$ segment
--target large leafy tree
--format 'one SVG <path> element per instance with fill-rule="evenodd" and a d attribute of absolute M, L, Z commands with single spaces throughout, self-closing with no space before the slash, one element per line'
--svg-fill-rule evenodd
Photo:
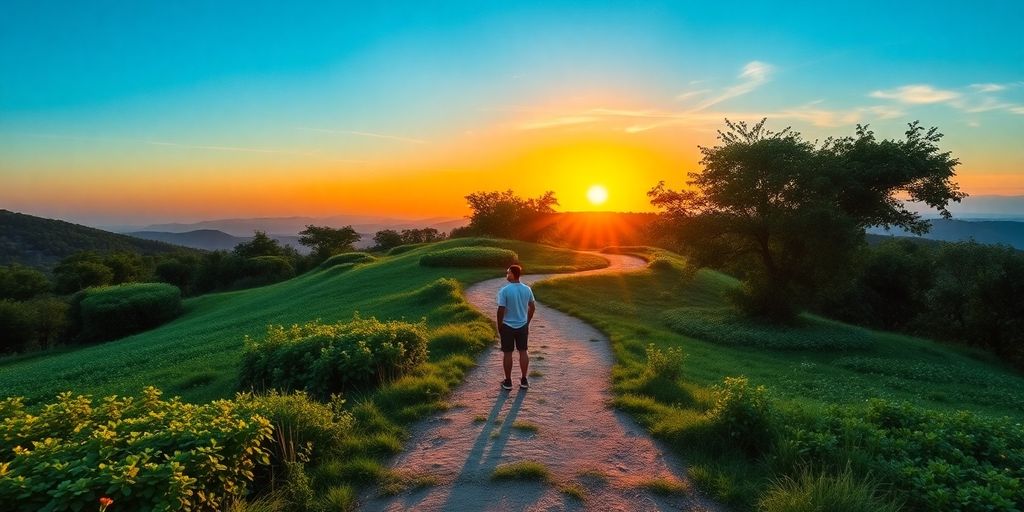
<path fill-rule="evenodd" d="M 925 233 L 931 226 L 921 215 L 908 208 L 906 201 L 923 203 L 949 218 L 948 203 L 965 197 L 953 181 L 957 160 L 937 147 L 942 135 L 934 128 L 926 130 L 916 122 L 910 124 L 902 140 L 878 140 L 868 127 L 858 125 L 854 136 L 827 140 L 819 145 L 788 129 L 777 132 L 766 129 L 764 120 L 751 125 L 726 121 L 727 130 L 719 132 L 720 145 L 701 148 L 703 172 L 690 173 L 689 190 L 667 190 L 663 181 L 648 192 L 653 205 L 663 210 L 665 223 L 697 264 L 710 264 L 732 269 L 745 278 L 745 290 L 736 298 L 749 314 L 790 320 L 800 308 L 824 290 L 837 286 L 848 276 L 854 254 L 863 242 L 864 228 L 871 226 L 902 227 L 916 233 Z"/>
<path fill-rule="evenodd" d="M 307 225 L 305 229 L 299 233 L 300 237 L 299 243 L 311 248 L 316 259 L 325 259 L 334 254 L 353 251 L 355 243 L 360 240 L 361 236 L 351 225 L 336 229 L 326 226 Z"/>
<path fill-rule="evenodd" d="M 471 234 L 483 235 L 532 241 L 539 241 L 552 226 L 551 217 L 558 202 L 553 192 L 549 191 L 534 199 L 526 199 L 516 196 L 511 189 L 504 192 L 477 192 L 467 195 L 466 199 L 472 211 L 469 225 L 465 231 Z"/>

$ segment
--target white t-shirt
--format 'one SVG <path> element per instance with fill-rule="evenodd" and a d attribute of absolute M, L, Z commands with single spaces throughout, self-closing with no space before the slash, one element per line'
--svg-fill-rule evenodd
<path fill-rule="evenodd" d="M 498 291 L 497 298 L 497 306 L 506 308 L 503 319 L 503 323 L 513 328 L 520 328 L 527 324 L 528 304 L 535 301 L 532 289 L 528 286 L 520 282 L 521 283 L 510 283 L 504 286 Z"/>

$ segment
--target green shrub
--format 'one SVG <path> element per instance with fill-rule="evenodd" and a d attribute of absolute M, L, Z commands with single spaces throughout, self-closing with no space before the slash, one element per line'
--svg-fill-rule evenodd
<path fill-rule="evenodd" d="M 374 318 L 362 319 L 357 316 L 351 322 L 331 324 L 310 323 L 289 327 L 269 326 L 266 338 L 259 341 L 246 338 L 246 348 L 241 369 L 241 385 L 243 389 L 277 389 L 285 391 L 303 390 L 319 398 L 327 398 L 332 394 L 358 389 L 364 389 L 398 378 L 427 359 L 426 325 L 395 321 L 381 322 Z"/>
<path fill-rule="evenodd" d="M 90 397 L 62 393 L 55 403 L 43 405 L 37 414 L 28 413 L 21 398 L 7 398 L 0 403 L 0 499 L 6 510 L 29 511 L 73 511 L 93 509 L 101 496 L 113 498 L 117 510 L 219 510 L 246 494 L 256 464 L 268 462 L 268 453 L 261 445 L 270 438 L 272 429 L 267 419 L 250 413 L 233 401 L 222 400 L 203 405 L 187 404 L 178 399 L 162 400 L 160 391 L 151 387 L 135 398 L 106 397 L 96 405 Z"/>
<path fill-rule="evenodd" d="M 365 252 L 351 252 L 347 253 L 337 254 L 329 258 L 322 263 L 318 268 L 325 269 L 338 265 L 348 263 L 356 264 L 363 263 L 369 263 L 377 260 L 375 257 Z"/>
<path fill-rule="evenodd" d="M 100 341 L 119 338 L 156 327 L 178 316 L 181 311 L 181 291 L 172 285 L 161 283 L 134 283 L 106 287 L 92 288 L 82 291 L 73 301 L 73 310 L 77 310 L 77 320 L 81 330 L 79 336 L 80 341 Z"/>
<path fill-rule="evenodd" d="M 290 458 L 287 452 L 293 452 L 308 447 L 314 462 L 325 456 L 340 453 L 354 425 L 351 413 L 343 410 L 343 400 L 335 399 L 328 404 L 312 400 L 306 393 L 298 392 L 288 394 L 272 391 L 265 394 L 241 393 L 235 400 L 249 408 L 252 412 L 268 419 L 275 430 L 275 438 L 270 449 L 272 460 L 275 466 Z M 282 441 L 291 446 L 281 446 Z"/>
<path fill-rule="evenodd" d="M 242 277 L 232 284 L 232 288 L 246 288 L 274 283 L 289 279 L 295 276 L 295 271 L 293 265 L 286 257 L 266 255 L 246 258 L 242 267 Z"/>
<path fill-rule="evenodd" d="M 862 328 L 844 325 L 808 316 L 800 317 L 798 325 L 792 326 L 764 323 L 743 317 L 730 308 L 683 307 L 662 312 L 662 321 L 675 332 L 701 340 L 725 345 L 748 346 L 779 350 L 864 350 L 870 348 L 874 341 L 870 333 Z"/>
<path fill-rule="evenodd" d="M 999 419 L 982 418 L 967 412 L 939 412 L 882 400 L 871 400 L 866 410 L 833 407 L 827 414 L 814 416 L 801 422 L 789 421 L 782 434 L 789 452 L 800 454 L 804 460 L 839 466 L 850 460 L 858 460 L 862 471 L 868 471 L 894 486 L 910 510 L 1024 510 L 1024 427 L 1007 418 Z"/>
<path fill-rule="evenodd" d="M 513 251 L 495 247 L 456 247 L 428 253 L 420 257 L 420 265 L 431 267 L 504 267 L 518 262 L 518 255 Z"/>
<path fill-rule="evenodd" d="M 424 243 L 416 243 L 414 244 L 406 244 L 397 246 L 392 248 L 388 250 L 387 255 L 392 256 L 402 254 L 421 247 L 422 247 L 428 244 Z"/>
<path fill-rule="evenodd" d="M 663 351 L 652 344 L 648 344 L 645 350 L 646 354 L 646 358 L 644 371 L 647 376 L 661 376 L 671 381 L 675 381 L 681 376 L 682 370 L 682 366 L 685 360 L 685 355 L 681 347 L 670 347 Z"/>
<path fill-rule="evenodd" d="M 762 495 L 758 503 L 758 511 L 763 512 L 807 512 L 830 511 L 857 512 L 897 512 L 901 508 L 891 501 L 886 494 L 878 491 L 878 484 L 868 480 L 858 480 L 848 467 L 837 475 L 825 473 L 813 474 L 805 470 L 795 479 L 787 476 L 774 482 Z"/>
<path fill-rule="evenodd" d="M 775 434 L 773 417 L 775 413 L 767 395 L 767 390 L 762 386 L 752 387 L 745 377 L 726 377 L 723 384 L 715 390 L 716 394 L 714 405 L 708 414 L 712 430 L 726 443 L 737 448 L 748 456 L 756 456 L 770 451 L 775 445 Z"/>

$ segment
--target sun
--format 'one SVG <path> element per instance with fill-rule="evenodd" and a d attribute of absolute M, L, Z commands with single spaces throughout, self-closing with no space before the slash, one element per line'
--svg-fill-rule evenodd
<path fill-rule="evenodd" d="M 608 193 L 605 187 L 601 185 L 595 184 L 590 187 L 587 192 L 587 199 L 594 205 L 601 205 L 608 199 Z"/>

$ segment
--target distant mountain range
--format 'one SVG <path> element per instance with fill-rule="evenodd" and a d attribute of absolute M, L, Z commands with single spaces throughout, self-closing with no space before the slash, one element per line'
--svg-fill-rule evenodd
<path fill-rule="evenodd" d="M 107 226 L 103 228 L 122 233 L 154 232 L 173 233 L 186 233 L 205 230 L 215 230 L 237 237 L 251 237 L 256 230 L 277 236 L 297 235 L 309 225 L 326 226 L 337 228 L 350 225 L 358 232 L 371 237 L 378 231 L 391 228 L 396 230 L 431 227 L 443 232 L 468 224 L 468 220 L 448 217 L 434 217 L 418 219 L 403 219 L 375 216 L 353 215 L 340 215 L 329 217 L 318 218 L 312 217 L 290 217 L 225 219 L 188 223 L 157 224 L 145 226 Z"/>
<path fill-rule="evenodd" d="M 43 218 L 0 209 L 0 264 L 4 265 L 15 263 L 46 269 L 51 268 L 62 259 L 75 253 L 83 251 L 94 251 L 102 254 L 120 251 L 126 251 L 147 254 L 160 254 L 194 250 L 157 241 L 146 240 L 62 221 Z"/>
<path fill-rule="evenodd" d="M 972 239 L 980 243 L 991 244 L 1005 244 L 1024 251 L 1024 222 L 1014 221 L 976 221 L 931 219 L 932 226 L 931 231 L 920 238 L 944 241 L 963 241 Z M 873 228 L 868 230 L 869 234 L 911 237 L 917 237 L 902 229 L 885 230 L 880 228 Z"/>
<path fill-rule="evenodd" d="M 208 229 L 203 229 L 185 232 L 143 231 L 123 233 L 130 236 L 148 240 L 159 241 L 187 247 L 212 251 L 219 250 L 231 250 L 239 244 L 252 240 L 252 236 L 243 237 L 231 235 L 220 230 Z M 299 244 L 299 236 L 293 235 L 285 235 L 267 234 L 272 238 L 276 240 L 282 245 L 289 245 L 296 249 L 301 255 L 310 253 L 310 248 Z M 364 248 L 373 244 L 372 235 L 364 235 L 362 240 L 356 244 L 358 248 Z"/>

